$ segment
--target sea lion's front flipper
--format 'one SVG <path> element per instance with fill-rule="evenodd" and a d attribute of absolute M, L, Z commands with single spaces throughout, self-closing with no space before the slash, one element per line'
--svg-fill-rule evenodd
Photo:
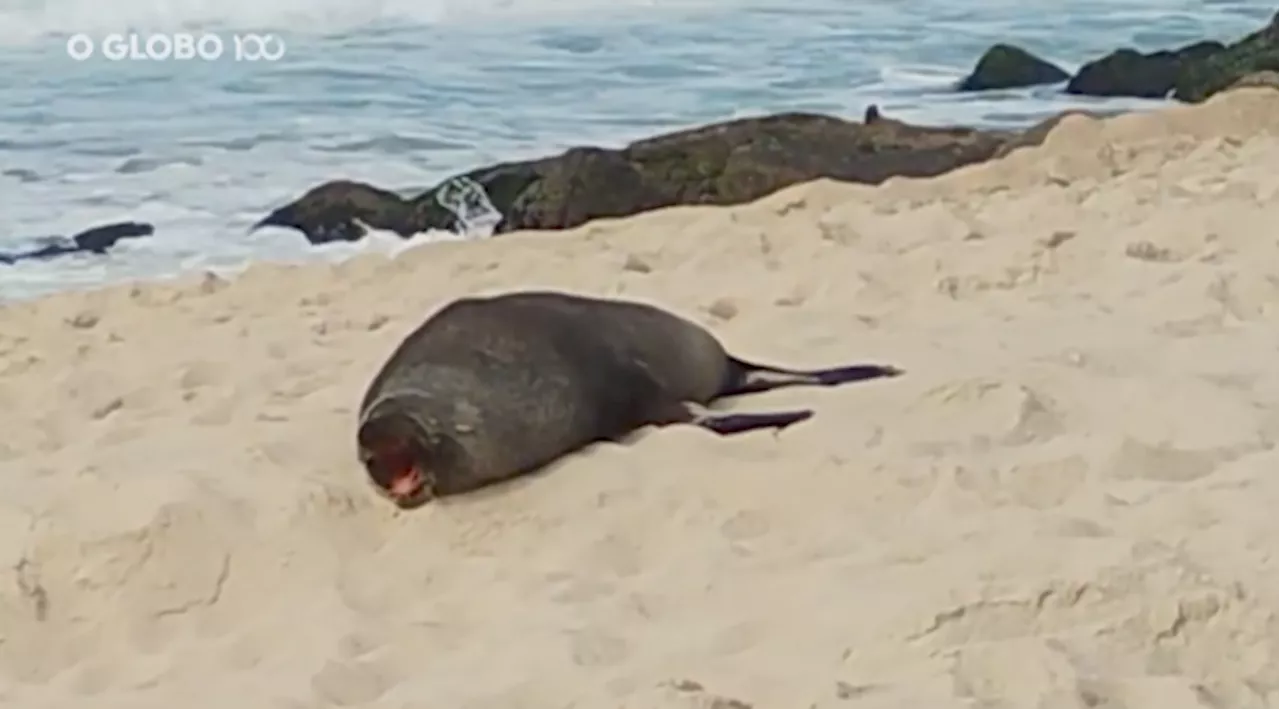
<path fill-rule="evenodd" d="M 806 371 L 785 369 L 753 363 L 730 357 L 732 371 L 730 379 L 719 396 L 730 396 L 760 392 L 791 386 L 835 386 L 879 378 L 894 377 L 904 373 L 896 367 L 883 365 L 855 365 Z"/>

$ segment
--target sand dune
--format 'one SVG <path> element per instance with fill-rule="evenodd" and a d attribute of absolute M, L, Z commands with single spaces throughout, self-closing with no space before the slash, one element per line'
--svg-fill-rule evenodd
<path fill-rule="evenodd" d="M 896 180 L 876 189 L 819 181 L 737 208 L 681 208 L 555 233 L 422 247 L 393 260 L 369 255 L 338 266 L 257 266 L 230 283 L 211 276 L 49 297 L 0 309 L 0 703 L 24 709 L 222 707 L 830 709 L 1275 707 L 1277 692 L 1277 104 L 1275 90 L 1251 88 L 1150 115 L 1066 119 L 1042 146 L 932 180 Z M 650 299 L 708 324 L 739 354 L 803 365 L 875 360 L 904 367 L 906 377 L 833 390 L 780 390 L 734 406 L 813 405 L 817 417 L 784 433 L 721 439 L 690 427 L 643 432 L 624 445 L 599 445 L 523 482 L 401 515 L 367 489 L 353 454 L 354 407 L 368 379 L 395 343 L 433 307 L 462 294 L 535 286 Z"/>

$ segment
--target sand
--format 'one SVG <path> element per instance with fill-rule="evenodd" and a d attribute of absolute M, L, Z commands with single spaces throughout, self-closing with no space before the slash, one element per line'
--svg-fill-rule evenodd
<path fill-rule="evenodd" d="M 1277 693 L 1277 101 L 1274 89 L 1236 89 L 1203 105 L 1103 120 L 1067 118 L 1041 146 L 931 180 L 895 180 L 877 188 L 816 181 L 737 208 L 675 208 L 571 231 L 419 247 L 395 259 L 370 255 L 338 265 L 258 266 L 229 281 L 207 276 L 49 297 L 0 309 L 0 703 L 25 709 L 223 707 L 862 709 L 1275 707 Z M 878 361 L 904 367 L 906 376 L 833 390 L 792 389 L 736 401 L 733 409 L 813 406 L 816 418 L 782 433 L 723 439 L 689 426 L 644 431 L 622 444 L 599 445 L 512 485 L 401 514 L 370 490 L 354 457 L 354 409 L 369 378 L 393 346 L 435 306 L 463 294 L 539 286 L 652 300 L 706 323 L 740 355 L 801 365 Z"/>

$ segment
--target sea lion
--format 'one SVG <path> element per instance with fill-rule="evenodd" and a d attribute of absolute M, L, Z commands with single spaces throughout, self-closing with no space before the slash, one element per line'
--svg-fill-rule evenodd
<path fill-rule="evenodd" d="M 813 416 L 810 410 L 734 414 L 714 413 L 703 407 L 718 398 L 798 385 L 829 386 L 901 374 L 894 366 L 860 365 L 810 371 L 789 370 L 748 362 L 730 355 L 710 332 L 685 318 L 640 302 L 601 299 L 552 291 L 518 291 L 487 297 L 469 297 L 453 301 L 432 314 L 397 347 L 372 380 L 361 402 L 357 436 L 359 457 L 376 489 L 403 509 L 415 508 L 435 497 L 459 494 L 530 472 L 595 441 L 617 439 L 643 426 L 691 423 L 723 435 L 765 428 L 781 429 Z"/>

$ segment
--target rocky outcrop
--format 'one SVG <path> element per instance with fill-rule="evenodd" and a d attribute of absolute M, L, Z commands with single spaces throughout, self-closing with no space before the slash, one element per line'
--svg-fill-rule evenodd
<path fill-rule="evenodd" d="M 1174 49 L 1143 53 L 1131 48 L 1122 48 L 1085 64 L 1072 76 L 1050 63 L 1016 46 L 997 44 L 986 51 L 972 71 L 956 88 L 961 91 L 1024 87 L 1056 83 L 1069 78 L 1065 91 L 1069 94 L 1105 97 L 1172 98 L 1188 102 L 1198 102 L 1235 84 L 1245 77 L 1260 72 L 1277 70 L 1277 12 L 1266 26 L 1229 45 L 1216 41 L 1201 41 Z"/>
<path fill-rule="evenodd" d="M 674 205 L 724 205 L 746 203 L 796 183 L 821 178 L 875 184 L 895 176 L 932 176 L 992 157 L 1009 134 L 964 128 L 919 127 L 882 117 L 872 108 L 863 124 L 818 114 L 788 113 L 718 123 L 638 141 L 620 149 L 579 146 L 552 157 L 485 167 L 452 177 L 411 200 L 363 183 L 340 181 L 324 183 L 271 213 L 255 225 L 298 229 L 313 243 L 360 239 L 368 226 L 407 236 L 429 230 L 459 231 L 480 225 L 499 233 L 520 229 L 568 229 L 598 218 L 621 217 Z"/>
<path fill-rule="evenodd" d="M 1060 114 L 1020 132 L 918 126 L 887 118 L 871 105 L 861 123 L 819 114 L 787 113 L 718 123 L 637 141 L 621 149 L 581 146 L 542 159 L 496 164 L 456 175 L 412 198 L 348 179 L 325 182 L 262 218 L 253 228 L 272 226 L 300 230 L 311 243 L 360 240 L 371 229 L 390 231 L 405 238 L 429 230 L 506 232 L 521 229 L 548 230 L 573 228 L 595 219 L 621 217 L 676 205 L 729 205 L 749 202 L 791 185 L 820 178 L 876 185 L 893 176 L 928 177 L 1003 155 L 1020 147 L 1039 144 L 1062 119 L 1075 112 Z M 1172 97 L 1197 102 L 1234 86 L 1276 86 L 1278 12 L 1266 26 L 1229 45 L 1210 40 L 1148 55 L 1124 48 L 1083 66 L 1074 76 L 1016 46 L 998 43 L 987 50 L 957 90 L 976 91 L 1056 83 L 1069 78 L 1066 92 L 1099 96 Z M 121 222 L 92 228 L 73 236 L 39 238 L 29 250 L 0 253 L 0 265 L 85 253 L 103 254 L 121 240 L 153 235 L 152 224 Z"/>
<path fill-rule="evenodd" d="M 1070 74 L 1061 68 L 1018 47 L 1006 44 L 996 44 L 987 50 L 978 61 L 971 73 L 956 86 L 957 90 L 964 92 L 1017 88 L 1056 83 L 1070 79 Z"/>
<path fill-rule="evenodd" d="M 23 261 L 34 260 L 43 260 L 76 254 L 104 254 L 117 243 L 123 240 L 153 236 L 154 228 L 151 224 L 136 222 L 120 222 L 90 228 L 71 237 L 45 237 L 37 240 L 37 245 L 28 250 L 0 254 L 0 265 L 9 265 Z"/>
<path fill-rule="evenodd" d="M 254 225 L 252 229 L 273 226 L 297 229 L 304 232 L 311 243 L 318 244 L 339 241 L 357 241 L 365 235 L 365 227 L 393 232 L 407 239 L 416 232 L 412 227 L 412 206 L 396 193 L 363 183 L 345 180 L 337 180 L 324 183 L 309 190 L 296 200 L 275 210 Z"/>
<path fill-rule="evenodd" d="M 1070 94 L 1110 97 L 1164 98 L 1170 95 L 1181 72 L 1191 65 L 1203 63 L 1226 49 L 1222 43 L 1211 41 L 1202 41 L 1174 50 L 1143 54 L 1131 48 L 1120 49 L 1084 65 L 1068 82 L 1066 92 Z"/>
<path fill-rule="evenodd" d="M 1190 102 L 1199 102 L 1240 82 L 1250 76 L 1265 72 L 1275 73 L 1278 68 L 1278 24 L 1280 13 L 1276 13 L 1266 26 L 1200 61 L 1185 64 L 1175 79 L 1173 97 L 1179 100 Z"/>

